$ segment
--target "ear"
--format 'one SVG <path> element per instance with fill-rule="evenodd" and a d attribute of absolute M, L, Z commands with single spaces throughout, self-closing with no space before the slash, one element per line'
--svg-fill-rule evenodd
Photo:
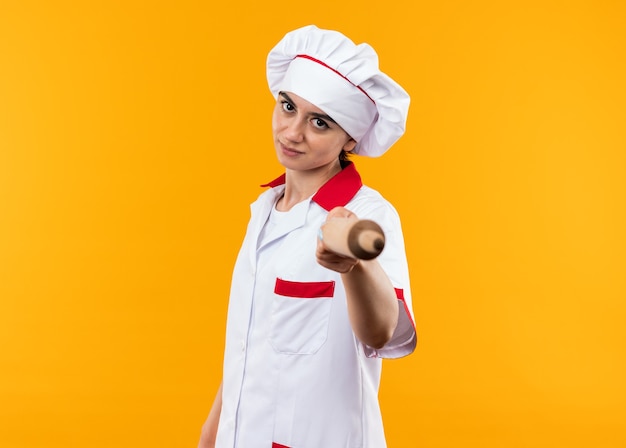
<path fill-rule="evenodd" d="M 350 138 L 344 145 L 342 149 L 343 151 L 348 152 L 352 151 L 355 147 L 357 142 L 352 138 Z"/>

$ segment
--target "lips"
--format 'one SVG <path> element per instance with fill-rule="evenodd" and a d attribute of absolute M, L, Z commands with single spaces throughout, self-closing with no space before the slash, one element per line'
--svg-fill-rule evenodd
<path fill-rule="evenodd" d="M 299 155 L 304 154 L 304 153 L 293 148 L 287 146 L 280 142 L 279 141 L 280 148 L 283 154 L 284 154 L 288 156 L 295 156 Z"/>

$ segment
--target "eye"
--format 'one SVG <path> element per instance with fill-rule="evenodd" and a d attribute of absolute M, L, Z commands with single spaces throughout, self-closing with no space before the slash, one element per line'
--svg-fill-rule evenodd
<path fill-rule="evenodd" d="M 295 108 L 290 102 L 286 101 L 281 101 L 282 107 L 282 109 L 286 112 L 291 112 L 295 110 Z"/>
<path fill-rule="evenodd" d="M 313 126 L 318 129 L 325 129 L 329 128 L 329 126 L 323 119 L 319 118 L 313 118 L 312 121 Z"/>

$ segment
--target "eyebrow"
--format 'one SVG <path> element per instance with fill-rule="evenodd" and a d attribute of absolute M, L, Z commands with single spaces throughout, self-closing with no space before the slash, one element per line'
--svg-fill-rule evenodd
<path fill-rule="evenodd" d="M 337 124 L 335 120 L 333 120 L 329 115 L 313 112 L 312 111 L 309 115 L 315 118 L 317 118 L 327 120 L 333 123 Z M 281 91 L 279 94 L 281 96 L 285 99 L 295 107 L 295 103 L 286 93 Z"/>

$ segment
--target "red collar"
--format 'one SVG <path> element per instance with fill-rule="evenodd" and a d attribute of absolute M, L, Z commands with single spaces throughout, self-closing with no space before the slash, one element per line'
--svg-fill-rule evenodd
<path fill-rule="evenodd" d="M 348 164 L 337 174 L 326 182 L 315 194 L 312 199 L 319 205 L 328 211 L 338 206 L 345 206 L 356 194 L 363 184 L 354 164 L 348 161 Z M 285 183 L 285 173 L 267 184 L 260 185 L 263 187 L 276 187 Z"/>

